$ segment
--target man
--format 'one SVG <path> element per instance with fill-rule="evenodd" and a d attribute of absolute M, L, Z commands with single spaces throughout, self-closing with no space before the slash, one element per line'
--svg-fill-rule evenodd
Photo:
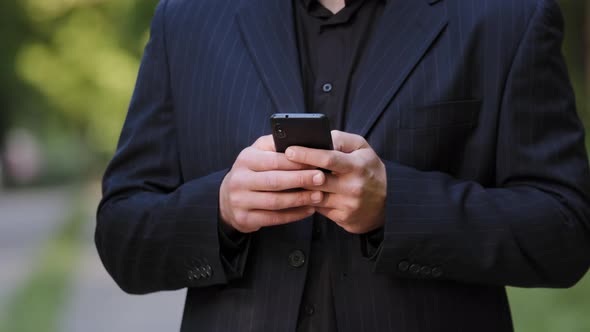
<path fill-rule="evenodd" d="M 554 0 L 496 1 L 424 0 L 197 0 L 163 0 L 157 8 L 133 98 L 117 151 L 104 177 L 104 197 L 99 208 L 95 242 L 106 268 L 123 290 L 133 294 L 188 288 L 182 331 L 509 331 L 513 330 L 504 285 L 531 287 L 570 287 L 586 273 L 590 259 L 590 177 L 581 124 L 575 112 L 574 99 L 561 54 L 562 16 Z M 284 154 L 275 153 L 268 118 L 274 112 L 325 112 L 333 125 L 334 152 L 292 147 Z"/>

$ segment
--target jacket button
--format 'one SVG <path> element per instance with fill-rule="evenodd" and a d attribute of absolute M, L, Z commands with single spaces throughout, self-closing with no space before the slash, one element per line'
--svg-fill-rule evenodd
<path fill-rule="evenodd" d="M 213 272 L 213 271 L 210 265 L 207 265 L 205 268 L 205 273 L 207 276 L 207 278 L 210 278 L 212 276 Z"/>
<path fill-rule="evenodd" d="M 432 275 L 434 278 L 438 278 L 442 276 L 443 272 L 444 271 L 440 268 L 436 267 L 432 269 Z"/>
<path fill-rule="evenodd" d="M 411 265 L 410 265 L 409 269 L 410 273 L 415 274 L 419 273 L 420 271 L 421 266 L 417 264 L 413 264 Z"/>
<path fill-rule="evenodd" d="M 427 266 L 423 266 L 420 270 L 420 275 L 424 277 L 426 277 L 430 275 L 432 270 L 431 268 Z"/>
<path fill-rule="evenodd" d="M 201 267 L 197 269 L 198 272 L 203 279 L 205 279 L 209 277 L 207 273 L 206 267 Z"/>
<path fill-rule="evenodd" d="M 401 261 L 398 265 L 398 270 L 401 272 L 407 272 L 409 268 L 410 264 L 406 261 Z"/>
<path fill-rule="evenodd" d="M 200 272 L 197 270 L 191 270 L 189 274 L 189 279 L 192 280 L 200 280 L 202 278 Z"/>
<path fill-rule="evenodd" d="M 291 266 L 297 268 L 302 267 L 305 263 L 305 257 L 304 253 L 300 250 L 295 250 L 289 254 L 288 260 L 290 265 Z"/>

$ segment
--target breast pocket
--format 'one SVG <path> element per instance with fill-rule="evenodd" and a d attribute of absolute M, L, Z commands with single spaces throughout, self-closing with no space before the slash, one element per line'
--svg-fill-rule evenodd
<path fill-rule="evenodd" d="M 478 124 L 478 118 L 481 105 L 481 100 L 464 100 L 447 102 L 418 107 L 411 107 L 401 110 L 399 121 L 398 149 L 400 161 L 406 164 L 424 170 L 434 170 L 451 172 L 454 168 L 463 163 L 465 147 Z"/>

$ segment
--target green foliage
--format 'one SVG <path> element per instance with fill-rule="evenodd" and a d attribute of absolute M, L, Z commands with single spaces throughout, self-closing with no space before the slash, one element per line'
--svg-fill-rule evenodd
<path fill-rule="evenodd" d="M 49 146 L 52 142 L 68 140 L 79 142 L 84 146 L 88 155 L 104 161 L 111 155 L 118 137 L 132 91 L 142 50 L 148 38 L 148 27 L 157 0 L 129 0 L 125 1 L 101 0 L 23 0 L 19 1 L 3 1 L 0 5 L 0 37 L 3 41 L 3 47 L 0 53 L 0 97 L 3 107 L 0 123 L 0 134 L 10 125 L 28 128 L 37 133 L 44 144 L 45 150 L 56 151 L 61 146 Z M 50 136 L 60 135 L 64 139 L 49 139 Z M 73 154 L 70 161 L 74 163 L 79 156 Z"/>

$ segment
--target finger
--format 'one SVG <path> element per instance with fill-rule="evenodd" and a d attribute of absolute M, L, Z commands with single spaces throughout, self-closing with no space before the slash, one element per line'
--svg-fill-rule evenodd
<path fill-rule="evenodd" d="M 330 220 L 342 227 L 344 224 L 344 212 L 341 211 L 337 209 L 327 208 L 323 208 L 319 207 L 321 208 L 315 208 L 317 213 L 318 213 L 324 216 Z"/>
<path fill-rule="evenodd" d="M 355 161 L 350 155 L 334 150 L 328 150 L 314 149 L 296 146 L 287 149 L 285 154 L 288 160 L 298 163 L 310 165 L 338 173 L 348 173 L 352 171 L 356 168 Z"/>
<path fill-rule="evenodd" d="M 267 136 L 262 136 L 257 139 L 252 146 L 258 149 L 266 151 L 276 152 L 276 150 L 274 142 L 272 135 L 265 135 Z"/>
<path fill-rule="evenodd" d="M 328 193 L 347 194 L 349 193 L 353 186 L 351 185 L 347 185 L 347 180 L 342 178 L 342 176 L 331 174 L 325 174 L 325 180 L 323 184 L 318 186 L 308 187 L 303 187 L 303 189 L 310 190 L 317 190 Z"/>
<path fill-rule="evenodd" d="M 320 191 L 313 191 L 302 190 L 295 192 L 250 192 L 246 197 L 242 198 L 240 202 L 236 202 L 236 205 L 249 210 L 262 210 L 275 211 L 288 209 L 292 208 L 310 206 L 321 202 L 323 198 L 323 193 Z"/>
<path fill-rule="evenodd" d="M 281 191 L 306 187 L 312 187 L 322 185 L 325 180 L 325 175 L 322 171 L 316 170 L 300 170 L 298 171 L 270 171 L 253 173 L 248 177 L 246 187 L 251 190 L 256 191 Z"/>
<path fill-rule="evenodd" d="M 361 136 L 353 134 L 335 130 L 331 131 L 334 148 L 335 150 L 340 151 L 345 153 L 349 153 L 358 150 L 369 147 L 369 146 L 365 139 Z"/>
<path fill-rule="evenodd" d="M 237 162 L 244 165 L 249 169 L 255 171 L 286 170 L 294 170 L 311 169 L 310 166 L 294 162 L 287 159 L 284 154 L 268 151 L 261 150 L 254 147 L 248 147 L 238 157 Z"/>
<path fill-rule="evenodd" d="M 291 223 L 304 219 L 314 214 L 316 210 L 312 207 L 300 207 L 278 211 L 253 210 L 248 213 L 248 223 L 259 225 L 263 227 L 273 226 Z"/>
<path fill-rule="evenodd" d="M 354 198 L 343 195 L 328 193 L 323 193 L 323 198 L 320 202 L 316 203 L 311 203 L 311 206 L 318 208 L 324 208 L 342 210 L 350 210 L 356 208 L 358 205 L 358 200 Z"/>

